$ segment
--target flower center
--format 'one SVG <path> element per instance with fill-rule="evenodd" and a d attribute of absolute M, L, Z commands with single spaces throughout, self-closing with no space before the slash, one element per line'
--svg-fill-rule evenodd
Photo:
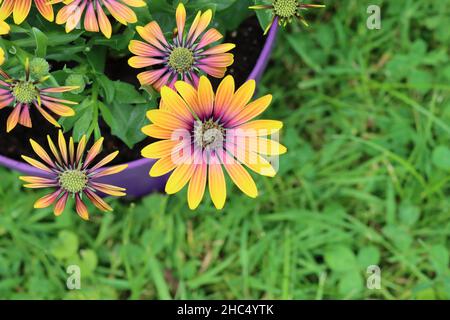
<path fill-rule="evenodd" d="M 298 1 L 296 0 L 274 0 L 273 3 L 274 10 L 276 15 L 282 18 L 290 18 L 296 15 L 298 7 Z"/>
<path fill-rule="evenodd" d="M 35 86 L 33 83 L 26 81 L 19 81 L 14 87 L 12 91 L 13 94 L 16 99 L 21 103 L 30 103 L 36 99 L 37 95 L 37 91 Z"/>
<path fill-rule="evenodd" d="M 84 172 L 77 170 L 69 170 L 62 172 L 59 176 L 59 180 L 60 186 L 68 192 L 73 193 L 78 193 L 84 190 L 85 187 L 87 186 L 88 178 Z"/>
<path fill-rule="evenodd" d="M 205 149 L 218 149 L 222 147 L 225 133 L 225 129 L 211 119 L 205 122 L 197 121 L 194 127 L 194 142 L 199 146 Z"/>
<path fill-rule="evenodd" d="M 191 50 L 188 49 L 183 47 L 177 47 L 171 52 L 168 63 L 171 68 L 179 73 L 181 73 L 189 71 L 194 63 L 194 56 Z"/>

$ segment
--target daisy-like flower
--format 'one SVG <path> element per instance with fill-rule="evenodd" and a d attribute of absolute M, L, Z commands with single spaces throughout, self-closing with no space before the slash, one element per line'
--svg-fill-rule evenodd
<path fill-rule="evenodd" d="M 212 11 L 208 9 L 205 13 L 198 12 L 188 32 L 186 32 L 186 11 L 184 6 L 181 2 L 176 9 L 176 22 L 177 28 L 172 41 L 167 41 L 158 23 L 154 21 L 144 27 L 138 26 L 137 31 L 146 42 L 134 40 L 130 42 L 129 49 L 135 56 L 129 59 L 130 66 L 134 68 L 143 68 L 152 66 L 153 70 L 142 72 L 137 76 L 142 85 L 150 85 L 159 91 L 164 84 L 172 87 L 177 80 L 184 80 L 194 85 L 198 84 L 198 74 L 202 72 L 217 78 L 223 78 L 227 68 L 234 62 L 234 55 L 227 52 L 235 48 L 234 44 L 226 43 L 207 48 L 211 44 L 223 38 L 220 32 L 213 28 L 206 30 L 212 19 Z"/>
<path fill-rule="evenodd" d="M 141 7 L 146 6 L 146 2 L 142 0 L 67 0 L 63 1 L 66 5 L 59 11 L 56 17 L 56 24 L 66 24 L 65 28 L 66 32 L 70 32 L 78 26 L 84 12 L 84 27 L 86 31 L 95 32 L 101 31 L 105 37 L 110 38 L 112 33 L 112 27 L 104 9 L 105 9 L 119 22 L 125 25 L 137 22 L 137 17 L 133 10 L 129 7 Z"/>
<path fill-rule="evenodd" d="M 215 94 L 207 77 L 201 76 L 197 90 L 186 81 L 179 81 L 174 84 L 177 92 L 165 85 L 161 90 L 161 104 L 159 109 L 148 111 L 147 116 L 152 123 L 141 130 L 147 135 L 162 140 L 151 144 L 142 150 L 142 156 L 152 159 L 160 159 L 151 167 L 150 176 L 157 177 L 171 172 L 164 190 L 169 194 L 176 193 L 189 183 L 187 195 L 189 207 L 193 209 L 197 208 L 203 198 L 207 182 L 212 201 L 217 209 L 223 209 L 226 198 L 226 185 L 223 166 L 233 182 L 247 195 L 254 198 L 258 193 L 255 182 L 244 166 L 259 174 L 272 177 L 277 173 L 265 156 L 277 156 L 286 152 L 286 148 L 274 140 L 266 137 L 279 131 L 283 125 L 280 121 L 270 120 L 253 120 L 268 107 L 272 99 L 272 95 L 266 95 L 250 103 L 255 90 L 255 80 L 249 80 L 235 92 L 235 83 L 232 76 L 228 76 L 223 79 Z"/>
<path fill-rule="evenodd" d="M 252 6 L 251 5 L 250 9 L 260 10 L 261 9 L 271 9 L 273 12 L 273 18 L 271 23 L 266 28 L 265 32 L 266 34 L 275 19 L 277 19 L 280 26 L 285 26 L 289 23 L 294 19 L 299 19 L 305 26 L 309 26 L 302 14 L 302 11 L 311 8 L 322 8 L 326 5 L 316 4 L 306 4 L 299 0 L 273 0 L 271 4 L 264 4 Z"/>
<path fill-rule="evenodd" d="M 103 167 L 109 163 L 120 153 L 117 151 L 107 156 L 95 164 L 93 164 L 94 159 L 101 152 L 103 142 L 103 138 L 98 139 L 84 157 L 87 139 L 84 135 L 76 148 L 72 137 L 67 144 L 62 131 L 59 131 L 58 142 L 58 148 L 56 147 L 51 138 L 47 136 L 49 145 L 53 158 L 35 141 L 30 140 L 32 148 L 42 161 L 40 161 L 24 156 L 21 157 L 32 166 L 42 171 L 42 176 L 23 176 L 19 178 L 26 183 L 24 187 L 36 189 L 41 188 L 53 188 L 57 190 L 41 198 L 35 202 L 34 207 L 38 209 L 48 207 L 55 203 L 54 210 L 54 214 L 57 216 L 61 215 L 64 210 L 69 197 L 75 198 L 75 203 L 76 211 L 82 219 L 88 220 L 89 216 L 87 208 L 83 201 L 83 197 L 88 198 L 96 207 L 102 211 L 112 211 L 112 209 L 98 194 L 99 192 L 105 194 L 120 197 L 125 195 L 125 189 L 115 186 L 102 183 L 98 181 L 99 178 L 115 174 L 127 169 L 127 165 L 119 165 L 106 168 Z"/>
<path fill-rule="evenodd" d="M 49 21 L 54 21 L 54 14 L 52 6 L 52 0 L 0 0 L 1 5 L 0 10 L 0 30 L 9 30 L 9 26 L 6 27 L 3 23 L 5 19 L 9 17 L 12 13 L 13 17 L 14 23 L 18 25 L 22 23 L 28 16 L 33 2 L 42 16 Z"/>
<path fill-rule="evenodd" d="M 53 116 L 48 113 L 45 109 L 47 109 L 59 116 L 69 117 L 75 114 L 74 110 L 66 105 L 75 105 L 78 103 L 51 96 L 51 94 L 56 94 L 75 90 L 79 87 L 73 86 L 69 86 L 42 88 L 43 83 L 50 77 L 48 76 L 35 80 L 30 77 L 30 71 L 29 60 L 27 59 L 25 65 L 25 79 L 12 79 L 4 70 L 0 69 L 0 105 L 0 109 L 12 105 L 14 108 L 7 120 L 6 131 L 9 132 L 15 128 L 17 124 L 31 128 L 32 124 L 30 113 L 30 108 L 35 107 L 42 115 L 45 119 L 57 127 L 61 127 Z"/>

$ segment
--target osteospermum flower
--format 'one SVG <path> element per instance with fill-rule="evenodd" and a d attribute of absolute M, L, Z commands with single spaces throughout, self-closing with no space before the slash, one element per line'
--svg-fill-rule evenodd
<path fill-rule="evenodd" d="M 52 6 L 52 2 L 56 2 L 51 0 L 0 0 L 1 5 L 0 10 L 0 21 L 4 22 L 4 20 L 12 14 L 13 16 L 14 23 L 18 25 L 22 23 L 28 16 L 33 2 L 40 13 L 43 17 L 49 21 L 54 21 L 54 14 Z M 9 30 L 9 26 L 6 27 L 0 22 L 0 30 Z"/>
<path fill-rule="evenodd" d="M 255 80 L 249 80 L 235 92 L 235 83 L 233 77 L 227 76 L 220 84 L 215 95 L 208 79 L 203 75 L 199 81 L 198 89 L 183 81 L 175 82 L 177 92 L 165 85 L 161 91 L 161 104 L 159 109 L 148 111 L 147 116 L 152 123 L 141 130 L 147 135 L 162 140 L 151 144 L 142 150 L 142 156 L 152 159 L 160 159 L 151 167 L 150 176 L 156 177 L 171 173 L 164 190 L 169 194 L 176 193 L 189 183 L 187 196 L 189 207 L 195 210 L 203 198 L 207 182 L 212 201 L 217 209 L 223 209 L 226 198 L 226 185 L 222 166 L 233 181 L 247 196 L 256 197 L 258 193 L 255 182 L 244 166 L 261 175 L 272 176 L 276 174 L 275 170 L 264 156 L 276 156 L 286 152 L 286 148 L 276 141 L 265 137 L 280 130 L 282 126 L 281 121 L 267 120 L 252 120 L 263 112 L 270 104 L 272 96 L 268 94 L 250 103 L 255 90 Z"/>
<path fill-rule="evenodd" d="M 234 48 L 234 44 L 226 43 L 206 48 L 223 37 L 216 29 L 212 28 L 205 32 L 212 19 L 212 11 L 208 9 L 205 13 L 198 12 L 188 32 L 186 32 L 186 11 L 184 6 L 181 2 L 176 9 L 176 22 L 177 28 L 172 41 L 167 41 L 158 23 L 154 21 L 143 27 L 137 27 L 137 32 L 146 42 L 134 40 L 130 41 L 129 50 L 136 55 L 128 60 L 131 67 L 138 68 L 152 67 L 154 69 L 139 74 L 138 79 L 142 85 L 150 85 L 159 91 L 162 86 L 167 85 L 172 86 L 178 80 L 183 80 L 196 85 L 199 79 L 198 74 L 202 72 L 217 78 L 223 78 L 227 68 L 233 63 L 234 57 L 229 51 Z"/>
<path fill-rule="evenodd" d="M 43 84 L 48 78 L 48 76 L 35 80 L 30 77 L 30 71 L 29 60 L 27 59 L 25 65 L 25 75 L 24 79 L 13 79 L 4 71 L 0 68 L 0 76 L 4 79 L 0 79 L 0 109 L 11 105 L 14 109 L 11 113 L 7 120 L 6 131 L 9 132 L 15 128 L 17 124 L 31 128 L 32 124 L 30 113 L 30 108 L 33 107 L 39 111 L 45 119 L 57 127 L 61 127 L 53 116 L 48 113 L 45 109 L 49 110 L 57 115 L 66 117 L 75 115 L 74 109 L 66 105 L 75 105 L 78 103 L 51 96 L 51 94 L 56 94 L 74 90 L 79 87 L 69 86 L 42 88 Z"/>
<path fill-rule="evenodd" d="M 258 9 L 271 9 L 273 12 L 273 18 L 271 23 L 266 27 L 265 33 L 267 32 L 275 19 L 279 20 L 278 21 L 279 25 L 285 26 L 289 23 L 295 18 L 299 19 L 305 26 L 309 26 L 302 14 L 302 11 L 311 8 L 322 8 L 326 5 L 316 4 L 306 4 L 299 0 L 273 0 L 271 4 L 264 4 L 252 6 L 251 5 L 250 9 L 260 10 Z"/>
<path fill-rule="evenodd" d="M 110 38 L 112 33 L 112 27 L 104 9 L 105 9 L 119 22 L 125 25 L 137 22 L 137 17 L 133 10 L 129 7 L 141 7 L 146 6 L 145 1 L 141 0 L 67 0 L 62 2 L 66 4 L 58 13 L 56 19 L 56 24 L 66 24 L 65 28 L 66 32 L 70 32 L 77 27 L 82 17 L 84 11 L 85 11 L 84 20 L 84 29 L 91 32 L 97 32 L 101 31 L 107 38 Z"/>
<path fill-rule="evenodd" d="M 95 164 L 92 162 L 102 149 L 103 138 L 97 140 L 84 158 L 86 143 L 86 136 L 82 137 L 76 149 L 73 138 L 70 138 L 68 146 L 61 130 L 59 131 L 58 142 L 58 149 L 49 136 L 47 136 L 50 149 L 54 159 L 35 141 L 30 140 L 32 148 L 43 162 L 24 156 L 21 157 L 32 166 L 42 171 L 42 177 L 30 176 L 23 176 L 19 178 L 26 183 L 23 187 L 32 188 L 53 188 L 57 190 L 37 200 L 34 205 L 35 208 L 45 208 L 50 206 L 55 203 L 54 210 L 54 214 L 57 216 L 61 215 L 64 210 L 69 197 L 75 198 L 75 203 L 76 211 L 82 219 L 88 220 L 89 216 L 87 208 L 83 201 L 83 197 L 88 198 L 96 207 L 102 211 L 112 211 L 112 209 L 98 194 L 98 192 L 109 195 L 121 197 L 126 195 L 123 188 L 98 182 L 99 178 L 115 174 L 127 169 L 127 165 L 120 165 L 104 168 L 103 167 L 109 163 L 120 153 L 117 151 L 107 156 Z"/>

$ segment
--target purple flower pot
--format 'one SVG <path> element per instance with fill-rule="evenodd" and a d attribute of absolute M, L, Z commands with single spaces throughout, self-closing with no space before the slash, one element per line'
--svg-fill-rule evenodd
<path fill-rule="evenodd" d="M 140 159 L 128 163 L 128 168 L 121 173 L 100 179 L 102 183 L 107 183 L 122 187 L 127 189 L 127 195 L 130 197 L 140 197 L 156 191 L 162 191 L 167 180 L 167 176 L 156 178 L 149 177 L 148 173 L 156 160 L 144 159 Z M 276 38 L 278 27 L 275 22 L 271 28 L 262 51 L 254 68 L 248 79 L 260 80 L 269 60 Z M 23 162 L 17 161 L 0 155 L 0 165 L 27 175 L 43 176 L 45 173 Z"/>

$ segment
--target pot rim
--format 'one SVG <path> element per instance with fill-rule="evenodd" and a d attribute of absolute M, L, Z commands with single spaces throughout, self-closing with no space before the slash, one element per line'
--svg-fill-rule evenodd
<path fill-rule="evenodd" d="M 271 27 L 267 37 L 263 48 L 259 56 L 255 66 L 252 71 L 248 78 L 249 80 L 252 79 L 258 82 L 261 78 L 266 68 L 270 58 L 271 53 L 275 43 L 276 37 L 278 30 L 278 25 L 276 21 L 274 21 Z M 42 171 L 24 162 L 12 159 L 7 157 L 0 154 L 0 166 L 6 167 L 13 170 L 28 174 L 43 175 Z M 144 158 L 140 158 L 132 161 L 126 162 L 123 164 L 128 164 L 128 169 L 131 169 L 141 167 L 142 165 L 146 165 L 150 162 L 155 162 L 156 160 Z M 118 174 L 120 175 L 126 173 L 126 169 L 125 171 Z"/>

